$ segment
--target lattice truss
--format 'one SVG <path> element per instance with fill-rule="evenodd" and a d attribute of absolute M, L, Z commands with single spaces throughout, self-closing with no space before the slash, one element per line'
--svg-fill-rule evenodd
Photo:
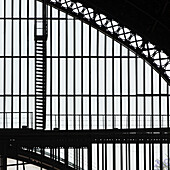
<path fill-rule="evenodd" d="M 62 9 L 67 9 L 67 11 L 75 16 L 79 17 L 84 20 L 87 21 L 103 30 L 110 35 L 115 38 L 120 42 L 124 44 L 134 51 L 139 55 L 149 62 L 151 66 L 153 66 L 162 76 L 169 84 L 170 81 L 170 58 L 163 51 L 158 49 L 156 46 L 149 42 L 145 40 L 140 36 L 133 32 L 129 29 L 124 26 L 120 25 L 117 21 L 114 20 L 109 18 L 103 14 L 97 9 L 94 10 L 94 9 L 86 7 L 82 4 L 78 2 L 73 2 L 69 0 L 47 0 L 47 3 L 52 4 L 50 5 L 56 6 Z"/>

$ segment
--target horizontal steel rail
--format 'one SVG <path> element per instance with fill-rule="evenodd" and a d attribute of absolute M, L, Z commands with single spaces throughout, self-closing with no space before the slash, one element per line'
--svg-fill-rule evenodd
<path fill-rule="evenodd" d="M 78 148 L 87 147 L 92 144 L 95 143 L 170 143 L 170 130 L 169 128 L 165 128 L 159 129 L 160 128 L 152 129 L 148 128 L 150 129 L 124 129 L 102 130 L 76 130 L 78 131 L 71 130 L 67 131 L 61 130 L 45 131 L 41 130 L 25 129 L 16 129 L 10 130 L 8 129 L 4 130 L 0 130 L 0 135 L 1 137 L 0 142 L 0 146 L 3 146 L 4 144 L 9 146 L 31 148 L 42 148 L 40 147 L 47 148 L 54 148 L 58 147 L 69 148 Z"/>

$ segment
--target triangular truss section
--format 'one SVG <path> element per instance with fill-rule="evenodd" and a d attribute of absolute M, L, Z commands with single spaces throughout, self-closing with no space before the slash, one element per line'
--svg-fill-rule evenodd
<path fill-rule="evenodd" d="M 96 8 L 97 7 L 90 7 L 90 8 L 85 5 L 78 2 L 74 2 L 69 0 L 47 0 L 47 4 L 64 11 L 67 11 L 67 13 L 77 18 L 78 18 L 100 30 L 124 45 L 129 48 L 137 54 L 142 58 L 146 60 L 165 80 L 169 85 L 170 83 L 170 61 L 169 56 L 168 56 L 160 49 L 159 49 L 154 45 L 147 41 L 143 38 L 129 29 L 119 23 L 113 19 L 110 18 L 103 14 L 101 10 Z M 42 3 L 42 0 L 38 0 L 41 1 Z"/>

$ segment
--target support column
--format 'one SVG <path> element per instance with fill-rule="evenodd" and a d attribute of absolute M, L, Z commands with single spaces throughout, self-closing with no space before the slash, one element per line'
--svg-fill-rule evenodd
<path fill-rule="evenodd" d="M 92 170 L 92 145 L 91 143 L 88 147 L 88 170 Z"/>
<path fill-rule="evenodd" d="M 7 170 L 7 160 L 6 156 L 2 155 L 0 155 L 0 170 Z"/>
<path fill-rule="evenodd" d="M 68 166 L 68 148 L 65 148 L 65 165 Z"/>

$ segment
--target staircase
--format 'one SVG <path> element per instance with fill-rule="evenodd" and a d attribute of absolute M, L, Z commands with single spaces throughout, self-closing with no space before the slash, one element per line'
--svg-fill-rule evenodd
<path fill-rule="evenodd" d="M 35 42 L 35 129 L 40 130 L 41 130 L 45 129 L 46 119 L 46 43 L 47 39 L 48 25 L 46 19 L 46 13 L 45 11 L 45 16 L 44 18 L 44 14 L 42 19 L 36 19 L 35 22 L 35 36 L 34 34 Z M 46 10 L 46 6 L 44 5 L 45 6 L 45 10 Z"/>

